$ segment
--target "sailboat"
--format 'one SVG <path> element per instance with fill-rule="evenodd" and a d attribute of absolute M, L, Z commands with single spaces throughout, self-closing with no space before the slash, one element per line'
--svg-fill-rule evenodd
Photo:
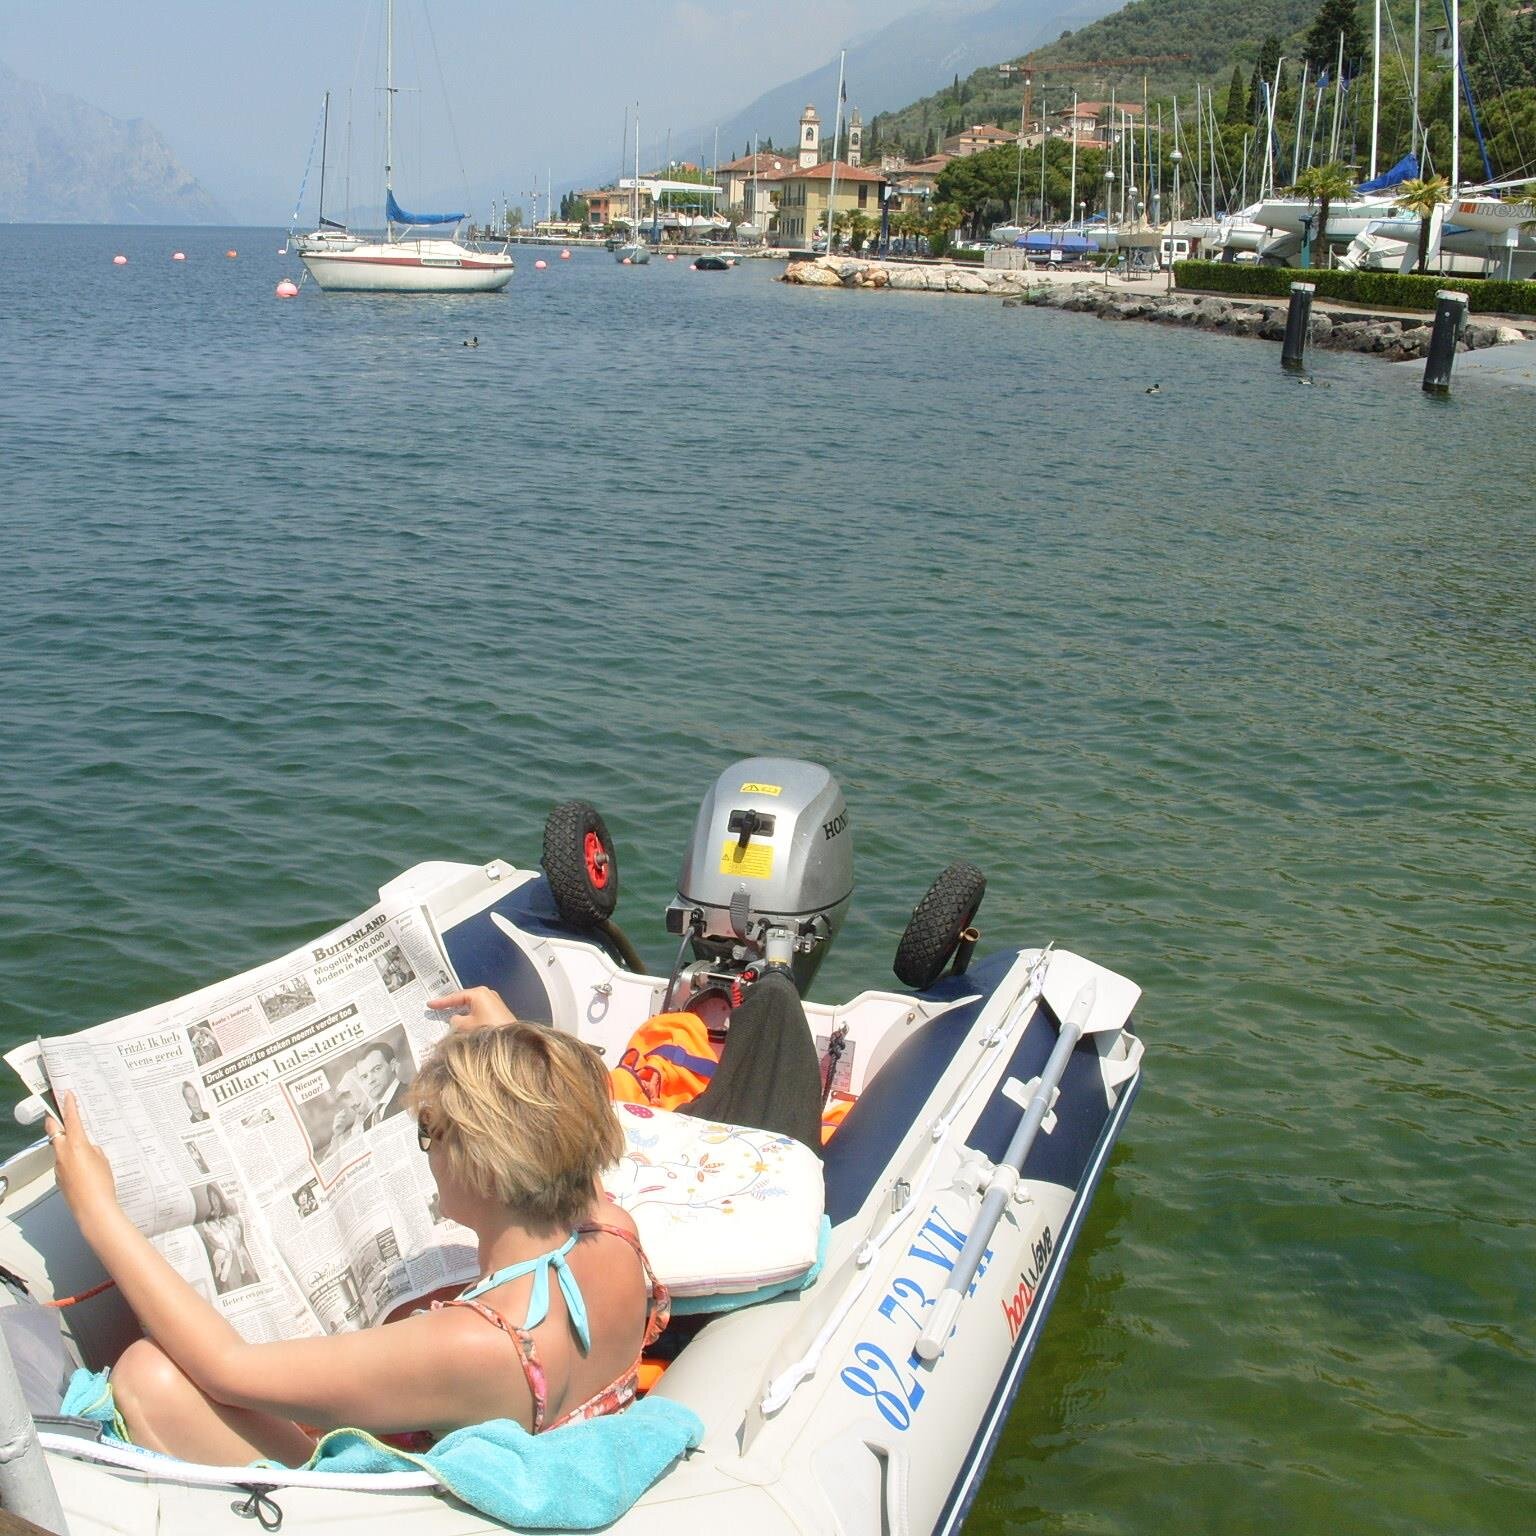
<path fill-rule="evenodd" d="M 632 265 L 649 264 L 650 250 L 640 236 L 639 208 L 640 152 L 640 122 L 637 104 L 635 123 L 635 166 L 632 190 L 631 229 L 630 238 L 615 249 L 615 259 L 619 264 Z"/>
<path fill-rule="evenodd" d="M 514 273 L 514 261 L 507 251 L 484 252 L 443 236 L 407 237 L 411 229 L 455 227 L 468 217 L 463 213 L 411 213 L 399 206 L 392 187 L 395 77 L 393 69 L 394 0 L 388 0 L 386 18 L 386 86 L 385 239 L 365 240 L 322 218 L 318 230 L 295 241 L 296 252 L 320 288 L 328 291 L 419 293 L 458 293 L 499 291 L 507 286 Z"/>
<path fill-rule="evenodd" d="M 290 237 L 290 251 L 299 255 L 331 251 L 351 251 L 364 242 L 359 237 L 352 234 L 345 224 L 329 218 L 324 213 L 325 182 L 327 169 L 330 92 L 326 90 L 323 103 L 321 153 L 317 227 L 311 232 Z"/>

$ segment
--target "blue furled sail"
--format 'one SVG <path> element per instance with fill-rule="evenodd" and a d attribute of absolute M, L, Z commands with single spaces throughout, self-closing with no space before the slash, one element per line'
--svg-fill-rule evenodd
<path fill-rule="evenodd" d="M 397 202 L 392 191 L 386 191 L 386 216 L 390 222 L 404 225 L 425 226 L 449 225 L 461 222 L 467 217 L 464 213 L 413 213 L 403 210 Z"/>
<path fill-rule="evenodd" d="M 1420 174 L 1420 165 L 1416 155 L 1410 152 L 1386 172 L 1369 181 L 1361 183 L 1357 189 L 1357 193 L 1372 193 L 1387 190 L 1409 179 L 1417 178 Z"/>

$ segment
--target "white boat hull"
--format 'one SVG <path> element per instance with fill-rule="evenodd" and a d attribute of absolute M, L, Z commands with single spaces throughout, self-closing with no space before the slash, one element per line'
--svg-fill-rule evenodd
<path fill-rule="evenodd" d="M 1096 1186 L 1140 1084 L 1141 1045 L 1127 1025 L 1139 992 L 1129 981 L 1066 952 L 1052 952 L 1042 994 L 1031 985 L 1037 950 L 1000 953 L 924 993 L 864 992 L 844 1005 L 806 1005 L 814 1034 L 847 1024 L 854 1107 L 826 1151 L 826 1193 L 833 1236 L 821 1277 L 804 1293 L 717 1316 L 683 1350 L 652 1391 L 688 1405 L 706 1426 L 700 1453 L 675 1464 L 612 1529 L 621 1536 L 675 1536 L 681 1531 L 726 1529 L 734 1536 L 798 1536 L 889 1531 L 948 1536 L 963 1521 L 1033 1352 Z M 250 1535 L 252 1519 L 238 1510 L 254 1485 L 294 1530 L 341 1528 L 414 1536 L 485 1536 L 503 1528 L 414 1474 L 320 1482 L 326 1475 L 196 1467 L 43 1429 L 43 1448 L 73 1536 Z M 427 905 L 465 984 L 497 984 L 523 1017 L 573 1028 L 614 1060 L 632 1028 L 656 1007 L 666 980 L 621 969 L 597 943 L 538 921 L 517 927 L 538 877 L 498 865 L 421 865 L 394 882 Z M 1065 1016 L 1091 977 L 1093 1030 L 1072 1055 L 1049 1126 L 1028 1157 L 1022 1182 L 938 1360 L 918 1359 L 915 1342 L 977 1216 L 983 1179 L 1021 1116 L 1015 1087 L 1039 1074 Z M 54 1189 L 51 1147 L 40 1141 L 0 1168 L 0 1263 L 25 1278 L 37 1298 L 78 1292 L 101 1277 Z M 112 1358 L 136 1330 L 114 1292 L 64 1314 L 72 1347 L 93 1363 Z"/>
<path fill-rule="evenodd" d="M 478 252 L 451 240 L 359 243 L 350 249 L 321 250 L 300 248 L 299 257 L 319 287 L 328 292 L 455 293 L 495 292 L 506 288 L 514 274 L 514 259 L 503 253 Z"/>

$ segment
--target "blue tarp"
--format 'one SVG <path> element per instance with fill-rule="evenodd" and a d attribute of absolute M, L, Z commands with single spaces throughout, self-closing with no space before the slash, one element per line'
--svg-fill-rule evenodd
<path fill-rule="evenodd" d="M 1015 247 L 1033 252 L 1059 249 L 1065 254 L 1078 255 L 1099 251 L 1098 243 L 1080 235 L 1054 235 L 1044 232 L 1028 232 L 1023 238 L 1014 242 Z"/>
<path fill-rule="evenodd" d="M 413 213 L 403 210 L 395 199 L 391 190 L 386 192 L 386 218 L 392 223 L 423 226 L 457 224 L 465 219 L 465 213 L 429 213 L 425 214 Z"/>
<path fill-rule="evenodd" d="M 1409 153 L 1390 169 L 1372 180 L 1360 184 L 1356 191 L 1360 193 L 1370 193 L 1382 191 L 1398 185 L 1405 180 L 1417 178 L 1420 174 L 1420 164 L 1415 154 Z"/>

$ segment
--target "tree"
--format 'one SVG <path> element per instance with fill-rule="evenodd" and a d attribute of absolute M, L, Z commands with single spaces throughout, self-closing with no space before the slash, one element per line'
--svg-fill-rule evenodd
<path fill-rule="evenodd" d="M 937 129 L 930 128 L 927 135 L 924 152 L 924 158 L 929 158 L 937 153 L 938 144 Z"/>
<path fill-rule="evenodd" d="M 862 211 L 856 210 L 845 216 L 849 247 L 854 255 L 858 255 L 866 242 L 877 227 L 872 219 Z"/>
<path fill-rule="evenodd" d="M 1004 146 L 952 161 L 940 174 L 936 186 L 936 196 L 942 203 L 951 203 L 958 207 L 974 235 L 983 224 L 1009 212 L 1019 183 L 1018 152 L 1014 146 Z"/>
<path fill-rule="evenodd" d="M 1308 168 L 1298 179 L 1295 190 L 1318 208 L 1312 240 L 1312 248 L 1315 253 L 1324 247 L 1329 213 L 1332 201 L 1346 196 L 1353 190 L 1354 182 L 1346 167 L 1339 162 L 1330 162 L 1324 165 Z"/>
<path fill-rule="evenodd" d="M 946 254 L 954 234 L 962 219 L 962 211 L 954 204 L 938 202 L 930 210 L 923 226 L 923 232 L 927 237 L 931 254 L 941 256 Z"/>
<path fill-rule="evenodd" d="M 1418 215 L 1420 223 L 1416 266 L 1415 270 L 1422 273 L 1426 266 L 1431 222 L 1435 208 L 1447 200 L 1449 185 L 1447 177 L 1438 176 L 1407 180 L 1401 183 L 1394 194 L 1396 202 L 1407 211 Z"/>
<path fill-rule="evenodd" d="M 1270 89 L 1281 57 L 1281 44 L 1279 38 L 1272 33 L 1263 39 L 1250 81 L 1248 105 L 1248 121 L 1256 124 L 1264 114 L 1267 100 L 1266 92 Z"/>
<path fill-rule="evenodd" d="M 1234 64 L 1223 120 L 1225 125 L 1241 127 L 1249 122 L 1246 94 L 1240 66 Z"/>
<path fill-rule="evenodd" d="M 1346 75 L 1354 77 L 1370 52 L 1365 32 L 1355 0 L 1323 0 L 1306 37 L 1303 47 L 1303 57 L 1311 66 L 1314 77 L 1320 70 L 1334 71 L 1337 67 L 1341 33 L 1343 38 L 1343 62 Z"/>

